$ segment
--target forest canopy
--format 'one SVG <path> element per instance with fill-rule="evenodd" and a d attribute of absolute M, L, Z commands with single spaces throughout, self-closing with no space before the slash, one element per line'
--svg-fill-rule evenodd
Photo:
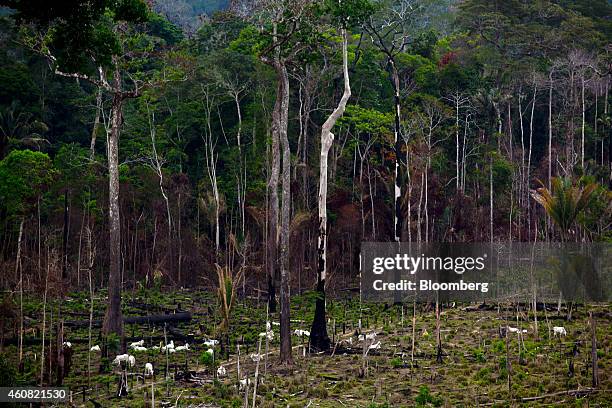
<path fill-rule="evenodd" d="M 612 123 L 609 102 L 611 57 L 612 7 L 608 1 L 363 0 L 187 1 L 100 0 L 63 2 L 1 0 L 0 23 L 0 262 L 4 287 L 23 285 L 23 275 L 42 280 L 42 270 L 51 263 L 42 248 L 53 248 L 66 288 L 83 288 L 90 272 L 96 287 L 108 287 L 109 302 L 103 325 L 105 334 L 122 334 L 121 294 L 125 289 L 158 284 L 168 287 L 221 287 L 227 320 L 233 301 L 232 271 L 243 280 L 242 293 L 264 290 L 274 313 L 278 296 L 281 312 L 281 338 L 289 338 L 289 291 L 316 290 L 316 321 L 325 322 L 325 291 L 357 279 L 360 244 L 365 241 L 459 242 L 550 241 L 594 242 L 611 240 Z M 314 331 L 312 343 L 329 348 L 326 332 L 317 339 Z"/>

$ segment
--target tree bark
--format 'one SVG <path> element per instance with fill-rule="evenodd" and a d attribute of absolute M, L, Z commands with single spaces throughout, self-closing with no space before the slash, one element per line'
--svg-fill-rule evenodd
<path fill-rule="evenodd" d="M 584 70 L 581 74 L 581 108 L 582 112 L 581 133 L 581 168 L 584 169 L 585 153 L 585 122 L 586 124 L 585 116 L 586 112 L 585 101 L 585 75 Z"/>
<path fill-rule="evenodd" d="M 62 272 L 61 276 L 63 281 L 67 278 L 68 258 L 68 248 L 69 218 L 68 195 L 68 190 L 64 190 L 64 203 L 63 226 L 62 251 Z"/>
<path fill-rule="evenodd" d="M 342 29 L 343 42 L 342 46 L 344 87 L 343 95 L 338 105 L 322 126 L 321 139 L 320 177 L 318 203 L 319 219 L 319 233 L 317 251 L 318 256 L 317 269 L 317 295 L 314 318 L 311 329 L 310 346 L 317 350 L 329 350 L 330 342 L 326 327 L 326 315 L 325 292 L 326 270 L 327 228 L 327 213 L 326 209 L 327 193 L 327 178 L 328 154 L 334 139 L 334 135 L 331 130 L 337 121 L 343 114 L 351 94 L 348 69 L 347 38 L 346 30 Z"/>
<path fill-rule="evenodd" d="M 93 160 L 95 155 L 95 149 L 97 132 L 100 124 L 100 119 L 102 108 L 102 89 L 99 86 L 96 99 L 96 113 L 93 127 L 91 136 L 90 149 L 90 160 Z"/>
<path fill-rule="evenodd" d="M 552 138 L 553 134 L 552 125 L 552 106 L 553 84 L 553 70 L 549 74 L 549 78 L 548 111 L 548 170 L 548 187 L 549 191 L 551 190 L 552 170 Z"/>
<path fill-rule="evenodd" d="M 20 319 L 19 342 L 19 371 L 23 373 L 23 333 L 24 327 L 23 304 L 23 272 L 21 262 L 22 241 L 23 235 L 24 216 L 22 216 L 20 222 L 18 241 L 16 260 L 15 268 L 15 272 L 16 278 L 18 277 L 19 284 L 20 304 L 20 314 L 19 312 Z"/>
<path fill-rule="evenodd" d="M 280 127 L 278 132 L 280 139 L 282 150 L 282 195 L 280 239 L 280 266 L 281 270 L 280 283 L 280 340 L 281 344 L 280 355 L 280 362 L 287 364 L 292 364 L 291 332 L 290 331 L 290 270 L 289 253 L 291 198 L 290 186 L 291 182 L 290 161 L 290 149 L 287 130 L 288 126 L 289 94 L 289 80 L 286 66 L 284 62 L 277 60 L 277 71 L 281 88 L 281 96 Z"/>
<path fill-rule="evenodd" d="M 103 324 L 103 332 L 106 336 L 112 333 L 116 334 L 119 338 L 123 339 L 123 321 L 121 307 L 121 293 L 122 289 L 121 274 L 121 249 L 120 226 L 119 198 L 118 144 L 123 118 L 123 102 L 124 96 L 118 91 L 121 87 L 121 75 L 119 69 L 115 63 L 114 84 L 116 91 L 113 96 L 111 118 L 111 128 L 108 134 L 108 149 L 109 185 L 109 202 L 110 262 L 108 288 L 108 303 Z M 123 350 L 125 346 L 121 340 Z"/>
<path fill-rule="evenodd" d="M 402 220 L 401 201 L 400 170 L 401 144 L 400 140 L 401 124 L 401 117 L 400 119 L 401 109 L 400 90 L 399 75 L 393 58 L 389 58 L 389 62 L 391 66 L 391 74 L 394 91 L 394 149 L 395 153 L 394 176 L 394 241 L 399 242 L 401 241 L 401 229 Z"/>
<path fill-rule="evenodd" d="M 271 152 L 272 158 L 271 169 L 268 184 L 269 193 L 268 224 L 268 240 L 267 244 L 268 258 L 268 305 L 270 313 L 275 313 L 277 304 L 276 299 L 276 282 L 277 260 L 278 238 L 278 216 L 279 210 L 278 189 L 280 169 L 280 141 L 281 117 L 283 90 L 283 86 L 281 78 L 279 78 L 276 93 L 276 100 L 272 114 L 271 145 Z"/>
<path fill-rule="evenodd" d="M 597 388 L 599 384 L 598 369 L 597 343 L 596 340 L 596 327 L 594 318 L 592 312 L 589 312 L 589 317 L 591 329 L 591 343 L 592 365 L 592 387 Z"/>

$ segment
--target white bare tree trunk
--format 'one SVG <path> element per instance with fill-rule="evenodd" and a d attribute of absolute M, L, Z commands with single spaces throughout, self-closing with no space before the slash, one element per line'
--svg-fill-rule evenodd
<path fill-rule="evenodd" d="M 529 194 L 531 171 L 532 145 L 533 145 L 533 126 L 534 114 L 537 92 L 537 84 L 534 77 L 533 90 L 533 94 L 531 106 L 530 121 L 530 126 L 529 143 L 527 164 L 525 186 L 526 190 L 526 194 Z M 528 230 L 531 237 L 531 202 L 526 196 Z"/>
<path fill-rule="evenodd" d="M 317 250 L 318 255 L 317 272 L 317 291 L 319 295 L 316 301 L 316 308 L 311 331 L 310 342 L 311 346 L 318 350 L 328 350 L 330 343 L 326 328 L 325 297 L 327 230 L 327 215 L 326 204 L 327 200 L 328 154 L 334 140 L 334 135 L 331 131 L 336 122 L 343 114 L 351 94 L 348 69 L 347 34 L 345 29 L 341 29 L 343 41 L 342 46 L 344 85 L 344 91 L 339 104 L 323 124 L 321 134 L 320 175 L 318 202 L 319 224 L 319 232 Z"/>
<path fill-rule="evenodd" d="M 163 184 L 164 184 L 163 165 L 165 161 L 158 154 L 156 146 L 156 136 L 155 113 L 150 111 L 148 103 L 147 105 L 147 110 L 149 115 L 150 136 L 152 147 L 152 152 L 153 156 L 151 159 L 150 167 L 154 170 L 158 177 L 160 191 L 164 200 L 166 211 L 168 235 L 168 248 L 171 248 L 172 236 L 172 221 L 171 212 L 168 195 L 165 191 Z"/>
<path fill-rule="evenodd" d="M 216 174 L 217 155 L 215 153 L 216 142 L 213 138 L 211 123 L 212 101 L 208 92 L 209 91 L 204 91 L 207 116 L 207 131 L 205 135 L 205 157 L 209 179 L 211 185 L 215 207 L 215 244 L 216 254 L 219 254 L 220 244 L 220 227 L 219 223 L 220 209 L 220 199 Z"/>
<path fill-rule="evenodd" d="M 96 99 L 96 113 L 92 132 L 91 136 L 90 149 L 90 160 L 94 159 L 97 132 L 100 124 L 100 120 L 102 111 L 102 88 L 99 86 Z"/>
<path fill-rule="evenodd" d="M 551 69 L 549 76 L 548 112 L 548 188 L 550 192 L 551 187 L 552 171 L 552 140 L 553 136 L 552 123 L 552 107 L 553 85 L 553 70 Z"/>
<path fill-rule="evenodd" d="M 459 165 L 460 167 L 459 156 L 460 143 L 459 136 L 459 114 L 460 102 L 458 92 L 455 101 L 455 125 L 456 147 L 456 191 L 459 192 Z"/>

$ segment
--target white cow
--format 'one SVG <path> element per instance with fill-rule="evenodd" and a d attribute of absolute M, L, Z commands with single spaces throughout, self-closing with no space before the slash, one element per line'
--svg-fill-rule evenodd
<path fill-rule="evenodd" d="M 139 340 L 141 341 L 135 342 L 130 343 L 129 347 L 132 348 L 140 347 L 144 346 L 144 341 L 143 339 Z"/>
<path fill-rule="evenodd" d="M 117 355 L 113 361 L 112 363 L 115 365 L 119 366 L 121 362 L 126 362 L 132 368 L 135 364 L 135 360 L 134 356 L 126 354 L 121 354 L 123 355 Z"/>
<path fill-rule="evenodd" d="M 151 363 L 146 363 L 145 366 L 144 373 L 145 377 L 148 376 L 153 376 L 154 373 L 153 366 Z"/>
<path fill-rule="evenodd" d="M 365 340 L 375 340 L 377 335 L 375 334 L 377 333 L 373 332 L 365 335 Z M 358 338 L 359 341 L 363 341 L 364 340 L 364 336 L 362 333 Z"/>
<path fill-rule="evenodd" d="M 554 326 L 553 329 L 553 333 L 554 337 L 561 336 L 566 336 L 567 334 L 567 332 L 565 328 L 564 327 Z"/>
<path fill-rule="evenodd" d="M 91 347 L 90 351 L 95 352 L 101 352 L 101 349 L 99 345 L 95 345 Z"/>
<path fill-rule="evenodd" d="M 259 332 L 259 337 L 265 337 L 267 340 L 272 341 L 274 338 L 274 333 L 272 330 L 268 330 L 268 331 L 260 333 Z"/>
<path fill-rule="evenodd" d="M 249 378 L 245 378 L 240 380 L 240 388 L 241 390 L 251 384 L 251 380 Z"/>
<path fill-rule="evenodd" d="M 310 337 L 310 332 L 306 330 L 296 329 L 294 332 L 295 335 L 299 337 L 304 336 Z"/>
<path fill-rule="evenodd" d="M 519 333 L 520 331 L 520 329 L 512 327 L 509 326 L 508 329 L 509 332 L 512 333 Z"/>
<path fill-rule="evenodd" d="M 186 345 L 176 347 L 175 350 L 177 352 L 183 351 L 185 350 L 189 350 L 189 344 L 187 343 L 184 344 Z"/>
<path fill-rule="evenodd" d="M 225 367 L 221 366 L 217 368 L 217 376 L 220 377 L 226 376 L 227 372 Z"/>
<path fill-rule="evenodd" d="M 173 353 L 175 348 L 175 346 L 173 340 L 171 340 L 171 342 L 161 348 L 161 350 L 164 354 L 167 350 L 169 353 Z"/>

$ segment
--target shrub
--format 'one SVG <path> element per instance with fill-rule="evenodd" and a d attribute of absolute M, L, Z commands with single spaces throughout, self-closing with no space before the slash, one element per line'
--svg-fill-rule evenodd
<path fill-rule="evenodd" d="M 481 348 L 476 348 L 472 350 L 472 354 L 476 361 L 480 363 L 484 363 L 486 361 L 485 356 L 484 350 Z"/>
<path fill-rule="evenodd" d="M 442 398 L 431 395 L 428 386 L 421 386 L 419 389 L 419 393 L 415 399 L 417 407 L 424 407 L 430 404 L 436 407 L 440 407 L 443 402 Z"/>
<path fill-rule="evenodd" d="M 404 363 L 400 357 L 396 357 L 390 360 L 390 362 L 391 366 L 394 368 L 400 368 L 404 366 Z"/>

